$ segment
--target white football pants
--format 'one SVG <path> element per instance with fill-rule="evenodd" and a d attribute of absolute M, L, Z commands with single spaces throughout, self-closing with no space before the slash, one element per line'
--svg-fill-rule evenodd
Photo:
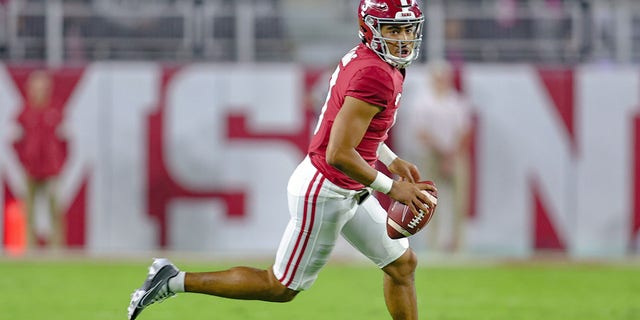
<path fill-rule="evenodd" d="M 273 269 L 275 275 L 282 284 L 293 290 L 304 290 L 309 288 L 315 281 L 322 267 L 326 264 L 340 233 L 354 247 L 381 268 L 396 260 L 407 250 L 409 243 L 407 238 L 395 240 L 389 238 L 386 233 L 386 212 L 375 197 L 369 196 L 364 201 L 360 199 L 364 191 L 350 190 L 339 187 L 328 180 L 312 165 L 310 160 L 307 156 L 295 170 L 288 183 L 288 202 L 290 214 L 290 220 L 281 240 Z"/>

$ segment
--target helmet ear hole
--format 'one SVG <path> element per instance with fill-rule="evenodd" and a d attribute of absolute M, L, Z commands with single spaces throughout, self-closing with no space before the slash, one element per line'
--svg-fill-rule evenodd
<path fill-rule="evenodd" d="M 375 21 L 373 17 L 371 16 L 367 16 L 365 19 L 366 24 L 370 26 L 374 26 Z"/>

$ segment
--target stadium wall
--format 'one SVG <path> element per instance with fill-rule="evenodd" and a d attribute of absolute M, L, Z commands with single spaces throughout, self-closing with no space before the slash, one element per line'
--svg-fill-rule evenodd
<path fill-rule="evenodd" d="M 328 70 L 307 68 L 291 64 L 251 65 L 192 64 L 171 66 L 149 63 L 93 63 L 84 67 L 49 70 L 55 82 L 51 104 L 65 114 L 61 129 L 68 148 L 57 183 L 57 193 L 66 218 L 68 246 L 97 254 L 165 249 L 219 253 L 273 253 L 287 221 L 286 186 L 289 175 L 303 156 L 326 86 Z M 465 228 L 464 249 L 472 253 L 525 257 L 539 250 L 560 250 L 574 257 L 620 257 L 640 251 L 640 79 L 637 67 L 583 66 L 572 68 L 540 68 L 528 65 L 467 65 L 458 70 L 458 84 L 474 105 L 476 116 L 473 149 L 471 207 Z M 20 200 L 26 189 L 25 172 L 15 152 L 14 143 L 20 128 L 15 119 L 24 105 L 26 80 L 35 67 L 0 64 L 0 214 L 0 231 L 7 242 L 6 208 Z M 410 68 L 402 103 L 411 104 L 415 91 L 424 89 L 427 69 L 420 65 Z M 400 114 L 393 135 L 395 148 L 402 154 L 412 147 L 403 123 L 409 113 Z M 39 224 L 44 235 L 47 230 L 46 221 Z M 419 248 L 422 237 L 412 239 Z"/>

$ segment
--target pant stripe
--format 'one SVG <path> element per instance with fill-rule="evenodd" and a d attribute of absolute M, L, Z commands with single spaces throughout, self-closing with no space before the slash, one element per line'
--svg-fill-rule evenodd
<path fill-rule="evenodd" d="M 319 182 L 317 186 L 316 191 L 313 196 L 313 201 L 309 204 L 307 208 L 311 206 L 311 216 L 308 231 L 305 233 L 306 235 L 301 252 L 297 260 L 291 276 L 289 280 L 286 285 L 287 287 L 291 283 L 299 267 L 302 258 L 306 250 L 307 245 L 311 236 L 313 230 L 313 226 L 315 222 L 316 204 L 319 193 L 320 188 L 326 178 L 322 177 Z"/>
<path fill-rule="evenodd" d="M 285 270 L 282 276 L 279 280 L 284 286 L 289 286 L 293 280 L 307 245 L 312 232 L 315 218 L 315 206 L 320 188 L 325 178 L 321 177 L 320 181 L 317 184 L 315 190 L 314 187 L 319 175 L 318 171 L 310 182 L 305 194 L 302 226 L 297 238 L 294 248 L 290 256 Z M 301 243 L 302 241 L 302 247 L 294 266 L 294 261 Z M 292 266 L 291 273 L 286 281 L 289 270 Z"/>

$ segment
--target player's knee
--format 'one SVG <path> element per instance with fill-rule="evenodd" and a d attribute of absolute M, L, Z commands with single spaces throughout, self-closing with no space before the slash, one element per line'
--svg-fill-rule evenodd
<path fill-rule="evenodd" d="M 413 252 L 410 248 L 401 258 L 401 262 L 400 271 L 401 275 L 406 277 L 407 276 L 413 277 L 414 274 L 417 267 L 418 261 L 417 256 L 414 251 Z"/>
<path fill-rule="evenodd" d="M 410 248 L 399 258 L 388 266 L 383 269 L 393 280 L 398 282 L 411 281 L 413 280 L 418 261 L 417 256 Z"/>
<path fill-rule="evenodd" d="M 290 289 L 282 284 L 281 282 L 277 280 L 277 279 L 270 268 L 268 272 L 270 275 L 270 279 L 271 281 L 270 286 L 272 290 L 270 301 L 275 302 L 289 302 L 293 300 L 299 292 L 295 290 Z"/>
<path fill-rule="evenodd" d="M 272 302 L 279 302 L 283 303 L 292 301 L 296 296 L 300 292 L 291 289 L 285 286 L 277 280 L 273 279 L 276 282 L 272 285 L 273 291 L 272 298 Z"/>
<path fill-rule="evenodd" d="M 283 303 L 292 301 L 296 296 L 299 292 L 288 288 L 285 288 L 281 290 L 275 295 L 275 299 L 274 302 L 279 302 Z"/>

